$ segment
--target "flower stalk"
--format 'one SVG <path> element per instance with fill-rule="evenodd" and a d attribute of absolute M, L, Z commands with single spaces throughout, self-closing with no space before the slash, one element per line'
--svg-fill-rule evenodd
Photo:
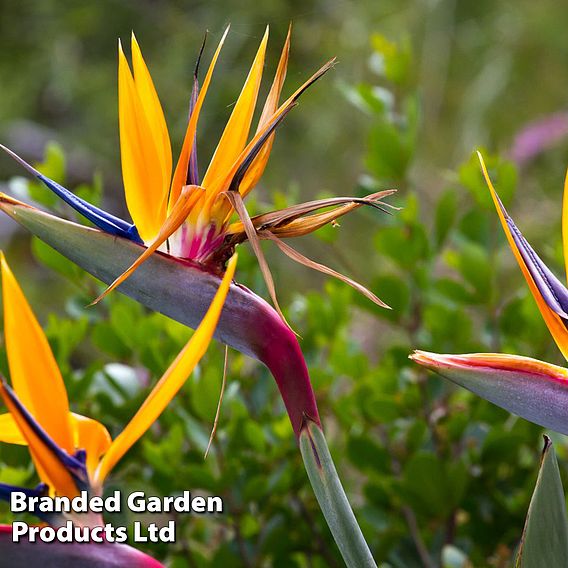
<path fill-rule="evenodd" d="M 329 527 L 348 568 L 376 568 L 376 564 L 355 517 L 340 481 L 323 432 L 320 426 L 306 417 L 299 439 L 300 448 L 305 467 L 313 489 Z"/>

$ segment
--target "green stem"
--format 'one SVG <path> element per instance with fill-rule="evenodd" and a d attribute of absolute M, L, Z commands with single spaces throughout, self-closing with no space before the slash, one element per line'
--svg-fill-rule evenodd
<path fill-rule="evenodd" d="M 348 568 L 376 568 L 376 564 L 348 501 L 340 481 L 327 445 L 324 434 L 319 426 L 309 419 L 305 422 L 299 437 L 300 448 L 306 469 L 315 494 L 336 543 Z"/>

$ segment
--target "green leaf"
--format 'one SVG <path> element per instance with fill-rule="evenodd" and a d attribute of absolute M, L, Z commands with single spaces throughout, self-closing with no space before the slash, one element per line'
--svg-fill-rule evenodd
<path fill-rule="evenodd" d="M 55 142 L 48 142 L 46 146 L 44 162 L 38 165 L 38 170 L 44 175 L 60 183 L 65 183 L 65 178 L 66 162 L 65 155 L 61 146 Z"/>
<path fill-rule="evenodd" d="M 416 140 L 419 117 L 419 106 L 416 97 L 407 97 L 402 104 L 404 115 L 394 117 L 388 116 L 376 117 L 371 126 L 368 142 L 368 150 L 365 161 L 367 167 L 379 180 L 399 182 L 405 177 L 416 149 Z"/>
<path fill-rule="evenodd" d="M 347 452 L 350 460 L 358 469 L 377 472 L 386 470 L 389 464 L 389 457 L 388 452 L 373 441 L 371 437 L 365 436 L 352 436 L 348 441 Z"/>
<path fill-rule="evenodd" d="M 458 270 L 463 277 L 472 287 L 476 293 L 476 297 L 480 302 L 490 297 L 491 289 L 492 267 L 486 250 L 477 244 L 468 242 L 463 244 L 459 252 L 449 251 L 445 256 L 447 263 Z"/>
<path fill-rule="evenodd" d="M 457 211 L 457 198 L 456 191 L 451 189 L 444 192 L 439 199 L 437 205 L 435 213 L 435 243 L 437 248 L 440 248 L 444 243 L 454 223 Z"/>
<path fill-rule="evenodd" d="M 373 279 L 369 288 L 379 295 L 392 309 L 387 310 L 371 302 L 366 298 L 358 294 L 354 295 L 353 302 L 358 308 L 371 313 L 376 316 L 390 321 L 397 322 L 401 320 L 406 314 L 408 310 L 410 301 L 410 291 L 409 286 L 405 279 L 397 275 L 392 274 L 382 274 Z"/>
<path fill-rule="evenodd" d="M 440 278 L 434 282 L 434 289 L 442 301 L 446 301 L 450 300 L 458 304 L 463 304 L 472 303 L 474 300 L 474 296 L 466 287 L 462 282 L 449 278 Z"/>
<path fill-rule="evenodd" d="M 459 502 L 464 492 L 467 480 L 467 473 L 463 464 L 459 462 L 452 464 L 447 464 L 431 453 L 420 451 L 411 458 L 404 468 L 403 489 L 416 509 L 425 515 L 443 517 L 449 514 Z"/>
<path fill-rule="evenodd" d="M 58 273 L 73 281 L 78 281 L 81 275 L 81 269 L 38 238 L 32 238 L 32 251 L 36 259 L 46 266 Z"/>
<path fill-rule="evenodd" d="M 516 562 L 516 568 L 548 568 L 564 566 L 568 557 L 568 521 L 566 513 L 566 504 L 556 456 L 551 440 L 546 435 L 540 468 L 534 492 L 530 504 Z"/>
<path fill-rule="evenodd" d="M 491 247 L 491 240 L 498 225 L 498 219 L 496 213 L 490 213 L 477 207 L 463 215 L 459 222 L 459 231 L 467 240 L 472 241 L 486 248 Z"/>
<path fill-rule="evenodd" d="M 396 126 L 385 121 L 380 121 L 371 128 L 369 139 L 369 151 L 366 161 L 366 165 L 370 171 L 380 179 L 391 180 L 399 180 L 404 178 L 404 175 L 409 163 L 410 157 L 408 150 L 404 147 L 404 142 Z"/>
<path fill-rule="evenodd" d="M 349 85 L 344 85 L 343 90 L 348 100 L 359 109 L 370 114 L 381 116 L 388 110 L 391 110 L 393 98 L 391 92 L 386 89 L 378 88 L 366 83 L 362 83 L 354 87 Z"/>
<path fill-rule="evenodd" d="M 371 38 L 372 45 L 377 59 L 375 63 L 375 69 L 385 76 L 390 81 L 401 86 L 407 85 L 410 79 L 413 57 L 411 44 L 408 38 L 404 38 L 402 42 L 396 43 L 391 41 L 383 35 L 376 33 Z"/>
<path fill-rule="evenodd" d="M 408 269 L 416 268 L 415 264 L 423 262 L 429 257 L 429 250 L 428 239 L 424 227 L 419 224 L 411 224 L 407 226 L 387 227 L 382 228 L 376 233 L 374 241 L 377 251 L 391 258 L 403 268 Z"/>

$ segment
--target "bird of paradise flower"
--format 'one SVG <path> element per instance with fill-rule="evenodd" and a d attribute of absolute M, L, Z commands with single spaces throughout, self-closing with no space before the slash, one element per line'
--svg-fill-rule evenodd
<path fill-rule="evenodd" d="M 4 256 L 0 252 L 0 265 L 4 313 L 4 330 L 11 383 L 0 377 L 0 394 L 9 412 L 0 415 L 0 442 L 27 445 L 42 483 L 36 489 L 23 489 L 0 482 L 0 497 L 9 500 L 12 492 L 23 491 L 32 496 L 42 495 L 76 497 L 81 490 L 93 495 L 101 495 L 104 482 L 111 470 L 157 419 L 182 386 L 205 353 L 212 338 L 236 267 L 236 255 L 229 261 L 226 273 L 205 316 L 196 331 L 153 389 L 142 405 L 121 433 L 113 441 L 104 425 L 96 420 L 71 412 L 63 379 L 47 340 Z M 101 515 L 90 513 L 75 518 L 72 514 L 66 516 L 83 526 L 96 526 L 102 524 Z M 42 517 L 47 522 L 59 525 L 61 514 L 51 513 Z"/>
<path fill-rule="evenodd" d="M 379 305 L 387 307 L 376 295 L 360 284 L 330 268 L 306 258 L 280 239 L 307 235 L 364 204 L 383 210 L 388 206 L 380 201 L 394 191 L 381 191 L 362 198 L 340 197 L 313 201 L 250 218 L 242 201 L 258 183 L 266 167 L 273 144 L 275 131 L 304 91 L 331 68 L 335 60 L 329 61 L 296 90 L 283 104 L 279 102 L 286 74 L 290 44 L 289 30 L 274 79 L 264 105 L 254 137 L 247 143 L 260 87 L 268 38 L 267 28 L 244 85 L 203 177 L 199 177 L 197 154 L 197 124 L 218 57 L 228 32 L 227 28 L 220 41 L 201 87 L 198 78 L 200 55 L 196 66 L 190 104 L 190 116 L 177 165 L 173 168 L 170 138 L 160 101 L 136 38 L 131 35 L 132 72 L 119 42 L 119 118 L 122 173 L 127 207 L 133 220 L 131 224 L 87 203 L 40 173 L 4 146 L 0 146 L 54 192 L 102 230 L 129 239 L 146 247 L 137 260 L 109 286 L 96 302 L 121 283 L 158 249 L 176 258 L 193 260 L 213 272 L 222 273 L 226 262 L 237 245 L 248 239 L 257 257 L 274 305 L 283 318 L 276 296 L 275 285 L 259 243 L 260 239 L 272 240 L 289 257 L 312 268 L 341 279 Z M 231 222 L 234 212 L 240 220 Z M 323 208 L 333 209 L 318 213 Z"/>
<path fill-rule="evenodd" d="M 277 301 L 274 283 L 259 242 L 263 239 L 272 241 L 287 255 L 302 264 L 342 280 L 379 305 L 388 308 L 372 291 L 329 267 L 310 260 L 281 239 L 306 235 L 364 205 L 384 211 L 390 206 L 380 201 L 394 190 L 381 191 L 362 197 L 339 197 L 312 201 L 250 218 L 242 200 L 258 182 L 265 169 L 273 143 L 275 131 L 303 93 L 334 65 L 331 59 L 280 105 L 290 46 L 290 30 L 254 135 L 247 141 L 258 96 L 268 38 L 267 28 L 246 80 L 204 176 L 200 178 L 197 166 L 197 123 L 219 54 L 228 32 L 226 28 L 201 86 L 197 78 L 203 47 L 195 71 L 188 124 L 177 165 L 173 168 L 169 136 L 160 102 L 136 39 L 132 36 L 132 71 L 119 44 L 119 114 L 121 161 L 126 200 L 133 224 L 86 202 L 33 168 L 9 149 L 0 146 L 44 184 L 96 226 L 95 230 L 51 215 L 0 193 L 0 209 L 68 258 L 110 286 L 95 302 L 115 287 L 150 308 L 193 328 L 198 324 L 236 246 L 248 239 L 256 255 L 276 311 L 250 290 L 236 283 L 231 284 L 215 335 L 222 342 L 264 363 L 274 376 L 292 424 L 312 486 L 347 566 L 376 566 L 343 491 L 326 444 L 308 371 L 296 337 L 285 321 Z"/>
<path fill-rule="evenodd" d="M 568 421 L 566 411 L 568 399 L 568 369 L 527 357 L 508 354 L 486 353 L 455 355 L 444 355 L 415 350 L 411 359 L 511 412 L 540 425 L 568 434 Z M 568 290 L 544 263 L 529 244 L 506 211 L 491 181 L 482 156 L 478 153 L 483 173 L 487 183 L 506 237 L 541 314 L 553 338 L 564 357 L 568 359 Z M 568 174 L 565 181 L 562 226 L 566 268 L 568 272 Z"/>
<path fill-rule="evenodd" d="M 247 78 L 204 176 L 200 181 L 197 164 L 197 123 L 219 54 L 229 31 L 227 27 L 215 52 L 201 87 L 198 80 L 198 70 L 205 42 L 202 46 L 195 71 L 188 124 L 177 165 L 173 170 L 170 139 L 160 101 L 136 38 L 132 35 L 132 72 L 119 42 L 119 117 L 121 160 L 126 202 L 134 223 L 130 223 L 86 202 L 42 174 L 5 146 L 0 147 L 61 198 L 99 228 L 104 235 L 122 238 L 109 241 L 42 212 L 4 194 L 0 194 L 0 208 L 72 260 L 110 285 L 94 304 L 116 287 L 148 306 L 191 326 L 196 324 L 195 303 L 203 311 L 203 303 L 195 300 L 201 286 L 195 286 L 192 301 L 182 303 L 177 284 L 168 286 L 168 269 L 157 259 L 178 261 L 175 279 L 186 280 L 190 268 L 197 268 L 203 281 L 209 275 L 223 275 L 227 261 L 238 245 L 248 239 L 257 257 L 275 307 L 284 321 L 277 299 L 273 280 L 259 243 L 262 238 L 272 241 L 292 259 L 346 282 L 380 306 L 387 307 L 374 293 L 355 281 L 322 264 L 309 260 L 281 239 L 306 235 L 363 205 L 383 210 L 389 206 L 380 200 L 394 191 L 382 191 L 362 197 L 339 197 L 312 201 L 252 217 L 248 215 L 243 199 L 259 181 L 268 161 L 276 129 L 304 91 L 332 67 L 334 59 L 324 65 L 280 105 L 279 101 L 285 78 L 290 46 L 290 29 L 254 135 L 247 143 L 260 86 L 268 37 L 267 28 Z M 222 319 L 219 333 L 224 342 L 265 362 L 266 358 L 241 337 L 234 337 L 236 329 L 227 330 Z M 162 279 L 161 293 L 148 291 L 148 271 Z M 306 406 L 298 415 L 306 414 L 317 421 L 317 413 Z M 138 280 L 135 273 L 145 262 L 151 266 Z M 301 422 L 291 419 L 298 434 Z M 240 219 L 231 221 L 235 211 Z M 135 258 L 127 264 L 124 257 Z"/>

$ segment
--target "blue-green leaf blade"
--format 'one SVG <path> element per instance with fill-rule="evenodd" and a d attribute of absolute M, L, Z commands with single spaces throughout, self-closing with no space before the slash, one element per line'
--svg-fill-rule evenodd
<path fill-rule="evenodd" d="M 565 566 L 568 560 L 568 523 L 564 493 L 557 460 L 551 440 L 545 436 L 545 443 L 539 472 L 534 492 L 530 504 L 516 562 L 516 568 L 548 568 Z"/>

